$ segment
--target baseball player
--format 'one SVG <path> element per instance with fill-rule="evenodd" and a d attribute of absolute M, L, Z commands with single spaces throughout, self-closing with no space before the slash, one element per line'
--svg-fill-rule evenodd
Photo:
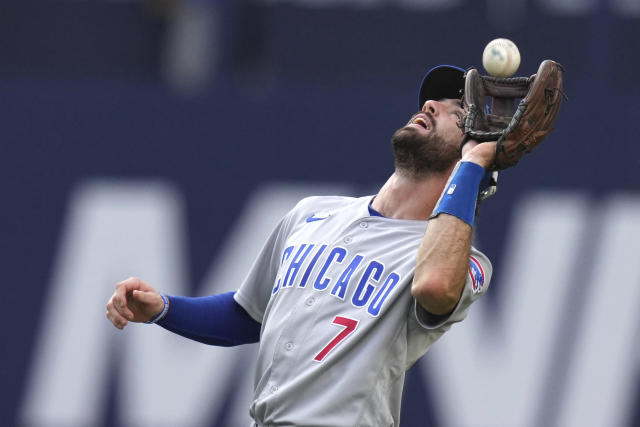
<path fill-rule="evenodd" d="M 163 295 L 141 279 L 131 278 L 118 284 L 107 306 L 107 318 L 120 330 L 130 321 L 154 323 L 183 336 L 212 345 L 230 346 L 260 341 L 255 377 L 255 393 L 249 410 L 255 426 L 398 426 L 405 372 L 451 325 L 464 319 L 472 302 L 487 290 L 493 269 L 486 256 L 471 246 L 472 227 L 480 184 L 495 156 L 495 143 L 467 142 L 461 150 L 463 112 L 459 100 L 464 81 L 462 68 L 441 65 L 429 71 L 424 77 L 419 94 L 420 110 L 391 137 L 396 169 L 376 195 L 361 197 L 309 197 L 299 202 L 276 226 L 237 292 L 196 298 Z"/>

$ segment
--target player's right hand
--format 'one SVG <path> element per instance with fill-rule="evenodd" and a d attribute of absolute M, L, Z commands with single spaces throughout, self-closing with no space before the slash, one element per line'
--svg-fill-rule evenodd
<path fill-rule="evenodd" d="M 123 329 L 129 321 L 136 322 L 144 322 L 150 320 L 161 312 L 165 306 L 161 296 L 152 286 L 137 278 L 132 277 L 114 285 L 116 289 L 106 305 L 106 316 L 116 328 Z"/>

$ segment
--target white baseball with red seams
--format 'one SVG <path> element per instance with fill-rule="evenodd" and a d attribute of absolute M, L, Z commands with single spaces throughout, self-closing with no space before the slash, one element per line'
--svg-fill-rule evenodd
<path fill-rule="evenodd" d="M 256 426 L 398 426 L 405 371 L 454 323 L 464 319 L 471 303 L 487 290 L 492 271 L 491 264 L 485 255 L 471 247 L 469 273 L 458 305 L 450 315 L 431 318 L 410 294 L 418 249 L 428 223 L 424 221 L 394 219 L 371 215 L 369 204 L 373 196 L 355 198 L 337 197 L 312 197 L 303 200 L 283 218 L 269 238 L 234 298 L 254 319 L 262 324 L 260 344 L 254 383 L 255 389 L 250 411 Z"/>
<path fill-rule="evenodd" d="M 520 52 L 515 44 L 511 40 L 504 38 L 498 38 L 489 42 L 484 49 L 482 59 L 483 67 L 491 76 L 503 78 L 513 76 L 518 69 L 521 61 Z"/>

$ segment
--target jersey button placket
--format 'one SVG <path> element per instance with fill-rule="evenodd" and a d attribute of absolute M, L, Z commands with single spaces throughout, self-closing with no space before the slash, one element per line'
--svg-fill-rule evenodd
<path fill-rule="evenodd" d="M 271 385 L 267 389 L 270 394 L 274 394 L 282 386 L 289 381 L 295 370 L 290 368 L 291 364 L 297 353 L 295 343 L 300 341 L 304 333 L 306 316 L 297 310 L 304 310 L 305 306 L 299 303 L 293 305 L 288 317 L 289 321 L 284 323 L 276 344 L 273 349 L 272 366 L 269 377 L 269 381 Z M 306 301 L 303 298 L 301 302 Z"/>

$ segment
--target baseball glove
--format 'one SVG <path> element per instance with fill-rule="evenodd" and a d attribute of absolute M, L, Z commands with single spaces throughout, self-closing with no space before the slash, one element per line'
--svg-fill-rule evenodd
<path fill-rule="evenodd" d="M 495 171 L 505 169 L 518 163 L 522 156 L 537 147 L 552 129 L 558 114 L 562 98 L 566 97 L 562 91 L 562 79 L 563 69 L 561 65 L 551 60 L 546 60 L 541 63 L 537 73 L 529 77 L 498 78 L 480 75 L 476 69 L 469 69 L 465 75 L 465 85 L 462 104 L 465 111 L 464 132 L 461 148 L 470 139 L 480 142 L 497 141 L 495 159 L 491 169 Z M 514 107 L 516 99 L 521 99 L 515 111 Z M 491 105 L 488 106 L 487 97 L 491 97 Z"/>

